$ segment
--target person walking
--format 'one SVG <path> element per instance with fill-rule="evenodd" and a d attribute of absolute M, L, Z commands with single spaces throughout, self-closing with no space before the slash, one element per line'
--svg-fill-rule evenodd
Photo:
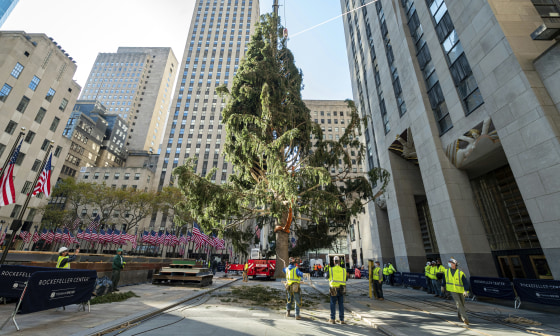
<path fill-rule="evenodd" d="M 431 281 L 429 276 L 430 272 L 431 263 L 432 262 L 428 261 L 424 269 L 425 269 L 425 272 L 424 272 L 427 288 L 427 293 L 429 294 L 433 294 L 432 286 Z"/>
<path fill-rule="evenodd" d="M 248 282 L 248 263 L 246 262 L 244 266 L 243 273 L 243 282 Z"/>
<path fill-rule="evenodd" d="M 300 281 L 303 276 L 303 274 L 295 264 L 295 260 L 292 256 L 289 259 L 289 266 L 284 269 L 286 276 L 287 305 L 286 306 L 286 317 L 290 317 L 290 311 L 295 304 L 295 320 L 300 320 L 301 319 L 300 315 L 301 297 Z"/>
<path fill-rule="evenodd" d="M 334 324 L 335 322 L 336 308 L 336 304 L 338 301 L 339 310 L 339 314 L 340 324 L 345 324 L 344 317 L 344 295 L 346 291 L 346 282 L 347 276 L 346 269 L 340 266 L 340 260 L 338 256 L 334 256 L 334 263 L 336 264 L 328 269 L 330 298 L 330 307 L 331 313 L 328 322 Z"/>
<path fill-rule="evenodd" d="M 120 280 L 120 275 L 121 271 L 126 263 L 123 257 L 122 256 L 122 252 L 123 252 L 122 248 L 118 248 L 116 252 L 116 254 L 113 258 L 112 269 L 112 274 L 111 278 L 112 284 L 112 292 L 119 291 L 117 287 Z"/>
<path fill-rule="evenodd" d="M 374 268 L 371 272 L 370 279 L 371 277 L 373 283 L 374 295 L 376 299 L 382 301 L 384 300 L 383 295 L 382 287 L 383 281 L 383 270 L 380 266 L 380 262 L 379 261 L 375 261 L 375 266 Z"/>
<path fill-rule="evenodd" d="M 450 258 L 448 262 L 449 268 L 446 270 L 445 275 L 446 290 L 450 293 L 456 304 L 458 312 L 458 318 L 463 321 L 467 325 L 469 325 L 469 321 L 466 314 L 465 301 L 465 297 L 469 295 L 469 284 L 465 275 L 462 271 L 458 269 L 458 262 L 454 258 Z"/>
<path fill-rule="evenodd" d="M 68 248 L 63 246 L 64 247 L 60 247 L 58 252 L 59 254 L 57 261 L 56 268 L 61 268 L 70 269 L 70 262 L 75 261 L 76 257 L 80 250 L 77 248 L 73 256 L 68 256 Z"/>

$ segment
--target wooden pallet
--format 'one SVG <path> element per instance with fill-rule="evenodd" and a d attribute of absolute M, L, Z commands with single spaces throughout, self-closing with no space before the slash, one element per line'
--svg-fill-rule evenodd
<path fill-rule="evenodd" d="M 169 267 L 163 267 L 159 274 L 154 274 L 152 282 L 153 284 L 168 285 L 196 285 L 203 287 L 212 284 L 213 275 L 208 268 L 200 267 L 202 265 L 187 261 L 185 262 L 169 264 Z"/>

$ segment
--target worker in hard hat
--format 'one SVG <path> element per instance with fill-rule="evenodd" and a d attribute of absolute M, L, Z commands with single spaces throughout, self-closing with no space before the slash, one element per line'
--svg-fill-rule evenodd
<path fill-rule="evenodd" d="M 68 256 L 68 248 L 63 246 L 64 247 L 60 247 L 58 252 L 59 256 L 57 261 L 56 268 L 62 268 L 69 269 L 70 267 L 70 262 L 74 261 L 76 259 L 76 255 L 79 253 L 79 249 L 76 249 L 74 255 L 72 256 Z"/>

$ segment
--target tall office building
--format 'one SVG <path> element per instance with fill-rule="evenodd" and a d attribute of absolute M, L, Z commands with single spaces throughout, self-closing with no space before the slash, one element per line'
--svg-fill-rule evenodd
<path fill-rule="evenodd" d="M 69 152 L 70 142 L 62 134 L 81 87 L 72 79 L 76 70 L 76 65 L 70 56 L 51 38 L 43 34 L 27 34 L 21 31 L 0 31 L 0 126 L 0 163 L 6 162 L 22 126 L 26 129 L 19 155 L 14 168 L 15 203 L 0 207 L 0 220 L 9 223 L 20 215 L 27 195 L 33 188 L 33 182 L 39 171 L 44 157 L 51 141 L 54 141 L 51 180 L 53 187 L 57 180 Z M 46 204 L 45 198 L 32 197 L 23 220 L 32 221 L 37 217 L 35 225 L 40 223 L 37 208 Z"/>
<path fill-rule="evenodd" d="M 129 127 L 126 148 L 130 151 L 141 151 L 156 152 L 162 140 L 165 124 L 171 103 L 172 86 L 177 75 L 177 60 L 171 48 L 153 48 L 119 47 L 116 53 L 99 53 L 80 97 L 81 100 L 99 100 L 107 109 L 107 115 L 118 115 L 127 121 Z"/>
<path fill-rule="evenodd" d="M 428 258 L 456 258 L 468 274 L 525 278 L 560 279 L 560 238 L 559 221 L 560 187 L 558 183 L 560 172 L 560 44 L 551 39 L 558 35 L 557 18 L 560 12 L 559 1 L 513 0 L 460 1 L 440 0 L 341 0 L 345 32 L 354 96 L 359 112 L 370 117 L 366 136 L 369 166 L 380 166 L 389 170 L 392 176 L 386 195 L 368 208 L 369 222 L 364 229 L 372 231 L 368 257 L 395 262 L 400 271 L 420 271 Z"/>
<path fill-rule="evenodd" d="M 17 4 L 19 0 L 0 0 L 0 27 L 2 27 L 3 23 L 4 23 L 11 12 Z"/>
<path fill-rule="evenodd" d="M 171 170 L 184 163 L 187 158 L 192 157 L 197 158 L 197 173 L 204 175 L 215 166 L 219 168 L 212 180 L 218 183 L 224 183 L 232 170 L 232 166 L 225 161 L 222 155 L 222 142 L 224 129 L 221 123 L 221 112 L 226 102 L 215 93 L 215 88 L 223 84 L 230 85 L 246 50 L 259 15 L 259 0 L 197 0 L 180 69 L 180 75 L 176 85 L 173 110 L 168 120 L 156 174 L 159 190 L 172 182 Z M 164 218 L 158 221 L 163 228 L 169 219 Z M 152 226 L 156 221 L 154 217 Z"/>

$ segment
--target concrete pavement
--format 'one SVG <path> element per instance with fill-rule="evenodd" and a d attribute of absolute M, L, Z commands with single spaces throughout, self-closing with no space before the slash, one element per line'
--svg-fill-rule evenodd
<path fill-rule="evenodd" d="M 217 335 L 355 335 L 374 334 L 403 335 L 513 335 L 522 334 L 545 335 L 560 335 L 560 315 L 556 306 L 537 310 L 522 309 L 486 302 L 466 302 L 471 325 L 466 326 L 458 320 L 453 302 L 439 299 L 418 290 L 384 286 L 385 301 L 372 300 L 367 296 L 368 280 L 349 280 L 345 300 L 347 325 L 325 323 L 330 314 L 328 299 L 328 282 L 324 279 L 314 278 L 302 286 L 304 307 L 301 312 L 302 320 L 298 321 L 293 318 L 286 318 L 282 283 L 278 281 L 251 281 L 247 283 L 221 278 L 219 272 L 212 286 L 204 288 L 155 286 L 150 284 L 121 287 L 121 292 L 130 290 L 141 296 L 117 303 L 93 305 L 90 313 L 77 311 L 78 306 L 69 306 L 66 310 L 56 309 L 15 317 L 21 329 L 16 335 L 117 335 Z M 278 290 L 278 301 L 258 304 L 243 299 L 237 300 L 231 293 L 242 286 L 259 286 Z M 528 325 L 508 323 L 505 319 L 511 316 L 522 317 L 542 325 Z M 0 305 L 0 323 L 9 317 L 15 304 Z M 0 331 L 0 335 L 8 335 L 17 333 L 11 321 Z M 122 329 L 110 332 L 117 327 Z"/>

